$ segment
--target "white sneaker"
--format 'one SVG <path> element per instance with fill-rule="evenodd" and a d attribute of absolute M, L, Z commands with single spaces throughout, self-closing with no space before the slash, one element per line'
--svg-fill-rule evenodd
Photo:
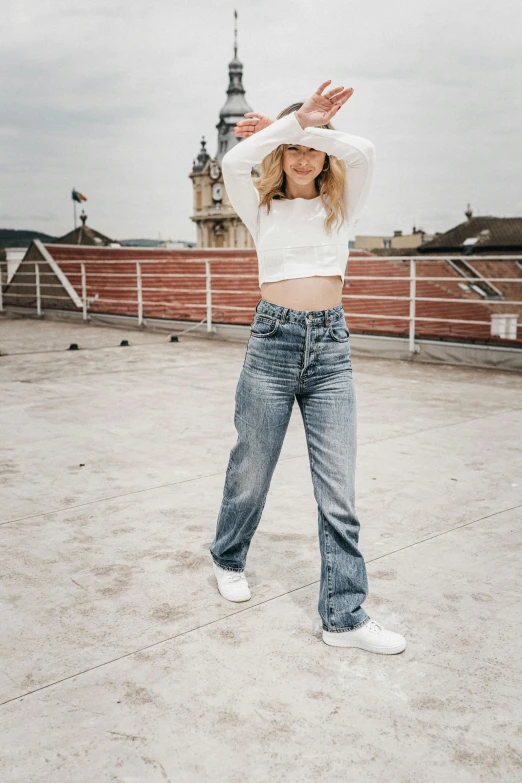
<path fill-rule="evenodd" d="M 219 591 L 221 595 L 229 601 L 240 602 L 249 600 L 251 595 L 247 580 L 243 571 L 239 572 L 220 568 L 213 560 L 213 565 L 214 573 L 216 577 Z"/>
<path fill-rule="evenodd" d="M 328 645 L 340 647 L 357 647 L 372 652 L 384 654 L 394 654 L 402 652 L 406 646 L 406 640 L 401 634 L 384 629 L 376 622 L 371 620 L 355 630 L 343 632 L 330 632 L 323 629 L 323 641 Z"/>

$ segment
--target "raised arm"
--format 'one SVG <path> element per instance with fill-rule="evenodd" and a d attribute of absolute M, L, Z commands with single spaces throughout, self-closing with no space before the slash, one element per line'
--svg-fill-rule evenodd
<path fill-rule="evenodd" d="M 225 154 L 222 160 L 223 177 L 230 202 L 251 233 L 255 237 L 259 200 L 259 196 L 251 177 L 251 169 L 280 144 L 297 144 L 323 151 L 346 162 L 346 174 L 343 198 L 348 225 L 353 225 L 362 211 L 370 190 L 375 164 L 375 149 L 373 143 L 367 139 L 341 131 L 318 127 L 327 124 L 353 93 L 353 89 L 340 87 L 330 89 L 323 95 L 323 91 L 330 81 L 322 83 L 318 89 L 299 109 L 273 122 L 261 130 L 255 131 L 259 120 L 254 113 L 249 113 L 250 119 L 239 122 L 242 132 L 249 135 Z"/>
<path fill-rule="evenodd" d="M 321 127 L 329 123 L 341 108 L 352 96 L 354 91 L 352 87 L 346 88 L 342 86 L 331 88 L 323 92 L 332 81 L 327 80 L 310 96 L 294 114 L 296 119 L 304 133 L 300 144 L 320 150 L 344 160 L 346 164 L 346 177 L 343 197 L 348 225 L 352 226 L 360 214 L 368 196 L 375 166 L 375 149 L 373 144 L 367 139 L 340 131 Z"/>
<path fill-rule="evenodd" d="M 362 211 L 370 190 L 375 164 L 375 148 L 372 142 L 365 138 L 337 130 L 314 127 L 306 127 L 298 144 L 326 152 L 329 155 L 333 155 L 346 163 L 346 174 L 343 198 L 348 225 L 352 226 Z"/>
<path fill-rule="evenodd" d="M 252 167 L 260 163 L 262 159 L 281 144 L 304 143 L 300 141 L 305 133 L 293 113 L 272 122 L 269 126 L 242 140 L 228 151 L 222 159 L 222 169 L 224 182 L 228 197 L 233 207 L 252 235 L 255 236 L 259 199 L 259 194 L 252 181 L 251 173 Z"/>

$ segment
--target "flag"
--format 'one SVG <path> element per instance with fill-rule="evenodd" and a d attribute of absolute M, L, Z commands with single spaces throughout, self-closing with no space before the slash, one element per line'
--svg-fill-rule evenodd
<path fill-rule="evenodd" d="M 87 201 L 87 198 L 81 193 L 77 191 L 73 188 L 72 193 L 72 200 L 80 203 L 84 201 Z"/>

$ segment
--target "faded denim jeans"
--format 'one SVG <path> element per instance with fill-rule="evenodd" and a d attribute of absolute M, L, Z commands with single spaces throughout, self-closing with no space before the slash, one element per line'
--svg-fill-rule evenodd
<path fill-rule="evenodd" d="M 325 631 L 349 631 L 364 624 L 369 618 L 361 606 L 368 593 L 366 566 L 358 545 L 360 523 L 356 513 L 354 488 L 357 444 L 356 401 L 351 362 L 348 329 L 342 304 L 323 311 L 306 311 L 286 308 L 261 299 L 257 304 L 243 366 L 236 389 L 234 422 L 237 432 L 237 440 L 230 453 L 215 538 L 209 549 L 213 560 L 224 569 L 241 572 L 245 567 L 248 549 L 261 518 L 274 469 L 278 460 L 295 399 L 299 404 L 305 431 L 314 493 L 318 508 L 318 526 L 321 567 L 318 610 Z"/>

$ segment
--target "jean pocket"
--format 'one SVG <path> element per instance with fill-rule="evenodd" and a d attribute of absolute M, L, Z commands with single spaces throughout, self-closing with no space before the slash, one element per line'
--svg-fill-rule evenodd
<path fill-rule="evenodd" d="M 260 314 L 256 314 L 250 328 L 251 336 L 258 338 L 265 338 L 273 336 L 277 331 L 280 325 L 279 319 L 271 316 Z"/>
<path fill-rule="evenodd" d="M 337 342 L 347 342 L 350 336 L 350 332 L 345 320 L 343 318 L 331 324 L 328 328 L 328 332 L 331 337 Z"/>

